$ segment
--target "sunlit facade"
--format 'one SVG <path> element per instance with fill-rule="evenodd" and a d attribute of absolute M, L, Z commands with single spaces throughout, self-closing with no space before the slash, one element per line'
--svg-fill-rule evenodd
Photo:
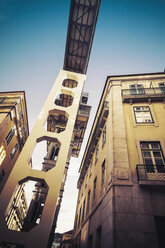
<path fill-rule="evenodd" d="M 63 233 L 62 239 L 60 245 L 60 247 L 58 248 L 73 248 L 73 244 L 72 239 L 73 230 L 70 230 L 70 231 Z"/>
<path fill-rule="evenodd" d="M 29 133 L 28 128 L 28 124 L 26 104 L 25 93 L 21 91 L 19 92 L 1 92 L 0 95 L 0 192 L 2 191 L 5 184 L 10 174 L 19 155 L 19 154 L 23 147 L 25 143 Z M 22 228 L 26 214 L 27 210 L 27 204 L 26 197 L 23 186 L 17 189 L 14 199 L 10 207 L 7 212 L 5 219 L 6 219 L 7 227 L 12 230 L 16 230 L 18 231 Z"/>
<path fill-rule="evenodd" d="M 165 73 L 154 73 L 150 74 L 127 75 L 121 76 L 108 76 L 106 82 L 94 121 L 85 151 L 80 168 L 80 176 L 78 182 L 78 187 L 79 191 L 75 216 L 74 233 L 74 247 L 79 248 L 92 247 L 103 248 L 115 247 L 122 248 L 129 247 L 144 248 L 148 247 L 153 248 L 163 248 L 165 243 L 165 134 Z"/>
<path fill-rule="evenodd" d="M 11 172 L 19 154 L 22 149 L 27 138 L 29 133 L 28 128 L 28 124 L 26 104 L 25 93 L 22 91 L 15 92 L 0 92 L 0 192 L 1 192 Z"/>
<path fill-rule="evenodd" d="M 24 224 L 24 220 L 26 216 L 28 207 L 27 205 L 27 201 L 25 192 L 23 187 L 19 187 L 15 195 L 14 201 L 13 202 L 9 210 L 8 211 L 6 218 L 6 222 L 8 227 L 8 229 L 12 230 L 19 231 L 21 230 Z"/>

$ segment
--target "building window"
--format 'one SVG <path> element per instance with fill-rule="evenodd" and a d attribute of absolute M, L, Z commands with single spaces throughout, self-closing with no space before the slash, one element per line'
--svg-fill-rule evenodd
<path fill-rule="evenodd" d="M 18 149 L 18 144 L 15 144 L 15 145 L 11 153 L 10 154 L 10 159 L 12 160 L 14 157 Z"/>
<path fill-rule="evenodd" d="M 95 165 L 97 163 L 98 157 L 99 148 L 99 144 L 97 143 L 95 151 Z"/>
<path fill-rule="evenodd" d="M 80 226 L 81 220 L 81 207 L 80 209 L 78 222 L 78 228 Z"/>
<path fill-rule="evenodd" d="M 85 177 L 84 182 L 85 180 L 85 189 L 87 187 L 88 179 L 88 172 L 87 170 Z"/>
<path fill-rule="evenodd" d="M 0 165 L 1 165 L 6 156 L 6 153 L 4 145 L 1 145 L 0 150 Z"/>
<path fill-rule="evenodd" d="M 84 198 L 83 206 L 82 219 L 82 223 L 84 221 L 84 217 L 85 209 L 85 204 L 86 202 Z"/>
<path fill-rule="evenodd" d="M 81 185 L 81 198 L 83 196 L 84 186 L 84 180 Z"/>
<path fill-rule="evenodd" d="M 102 230 L 101 225 L 98 229 L 97 227 L 96 234 L 96 248 L 101 248 L 102 238 Z"/>
<path fill-rule="evenodd" d="M 164 165 L 164 158 L 160 143 L 161 142 L 140 142 L 141 150 L 144 164 L 147 166 L 147 171 L 150 172 L 165 172 Z M 155 169 L 154 168 L 154 164 L 156 168 Z M 156 171 L 154 170 L 156 169 Z"/>
<path fill-rule="evenodd" d="M 0 104 L 4 103 L 4 102 L 6 98 L 7 97 L 0 97 Z"/>
<path fill-rule="evenodd" d="M 91 177 L 92 173 L 93 161 L 93 157 L 90 162 L 90 172 L 89 176 Z"/>
<path fill-rule="evenodd" d="M 102 166 L 101 170 L 102 168 L 101 181 L 101 187 L 103 187 L 105 183 L 105 160 L 104 158 L 104 163 L 103 161 L 101 168 Z"/>
<path fill-rule="evenodd" d="M 5 139 L 6 145 L 10 145 L 9 144 L 15 134 L 15 130 L 14 126 L 13 126 L 7 135 Z"/>
<path fill-rule="evenodd" d="M 106 141 L 106 126 L 105 124 L 103 129 L 102 136 L 102 147 L 103 147 Z"/>
<path fill-rule="evenodd" d="M 159 86 L 162 93 L 165 93 L 165 82 L 161 82 L 163 83 L 159 83 Z"/>
<path fill-rule="evenodd" d="M 78 216 L 76 215 L 74 227 L 75 232 L 77 228 L 77 224 Z"/>
<path fill-rule="evenodd" d="M 2 171 L 0 173 L 0 183 L 1 183 L 5 175 L 5 172 L 3 168 Z"/>
<path fill-rule="evenodd" d="M 94 181 L 93 188 L 93 200 L 95 200 L 96 196 L 96 188 L 97 180 L 97 176 Z"/>
<path fill-rule="evenodd" d="M 151 114 L 150 107 L 148 106 L 135 106 L 137 107 L 133 107 L 134 111 L 134 112 L 136 123 L 152 123 L 154 122 Z"/>
<path fill-rule="evenodd" d="M 142 84 L 133 84 L 129 86 L 131 91 L 131 94 L 134 95 L 141 94 L 145 94 L 144 88 Z"/>
<path fill-rule="evenodd" d="M 86 215 L 87 215 L 89 211 L 90 201 L 90 189 L 88 192 L 87 204 Z"/>

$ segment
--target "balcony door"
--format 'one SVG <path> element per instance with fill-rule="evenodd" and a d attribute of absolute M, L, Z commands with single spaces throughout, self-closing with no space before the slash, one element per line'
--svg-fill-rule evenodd
<path fill-rule="evenodd" d="M 164 162 L 164 158 L 160 144 L 160 142 L 140 142 L 141 150 L 144 164 L 146 165 L 147 172 L 165 172 L 165 168 L 164 167 L 165 163 Z"/>
<path fill-rule="evenodd" d="M 134 84 L 130 85 L 130 87 L 131 95 L 135 95 L 139 94 L 142 95 L 140 94 L 145 94 L 145 92 L 144 88 L 142 84 Z"/>

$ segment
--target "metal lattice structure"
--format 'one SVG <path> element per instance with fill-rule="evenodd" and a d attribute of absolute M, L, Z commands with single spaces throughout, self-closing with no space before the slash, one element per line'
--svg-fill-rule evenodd
<path fill-rule="evenodd" d="M 79 73 L 86 74 L 89 59 L 92 43 L 95 30 L 96 23 L 99 9 L 101 0 L 71 0 L 71 4 L 69 21 L 67 38 L 64 65 L 63 69 Z"/>

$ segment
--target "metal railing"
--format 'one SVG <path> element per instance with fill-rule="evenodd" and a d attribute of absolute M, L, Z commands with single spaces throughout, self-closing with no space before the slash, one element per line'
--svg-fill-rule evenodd
<path fill-rule="evenodd" d="M 165 87 L 157 87 L 155 88 L 146 88 L 130 89 L 123 89 L 122 91 L 122 95 L 123 97 L 132 96 L 136 96 L 141 95 L 146 96 L 144 95 L 148 96 L 152 96 L 163 95 L 165 96 Z"/>
<path fill-rule="evenodd" d="M 151 165 L 139 164 L 136 166 L 138 181 L 159 181 L 163 182 L 164 181 L 165 183 L 165 165 Z"/>

